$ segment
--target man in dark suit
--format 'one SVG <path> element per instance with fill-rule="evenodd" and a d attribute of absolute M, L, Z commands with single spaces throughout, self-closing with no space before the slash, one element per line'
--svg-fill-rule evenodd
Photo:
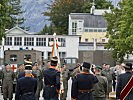
<path fill-rule="evenodd" d="M 32 74 L 32 70 L 28 70 L 30 69 L 26 70 L 25 71 L 25 77 L 20 78 L 17 80 L 17 84 L 16 91 L 15 100 L 36 100 L 35 95 L 35 94 L 37 87 L 37 82 L 36 78 L 31 77 L 34 76 Z"/>
<path fill-rule="evenodd" d="M 122 95 L 123 96 L 122 94 L 121 96 L 122 92 L 126 91 L 125 92 L 126 93 L 127 91 L 127 95 L 123 98 L 126 98 L 121 100 L 132 100 L 133 98 L 133 90 L 131 85 L 131 90 L 130 88 L 129 90 L 130 85 L 129 87 L 128 84 L 130 84 L 130 82 L 132 79 L 133 74 L 132 71 L 132 64 L 130 63 L 126 63 L 126 66 L 124 66 L 125 70 L 126 73 L 122 74 L 121 73 L 118 77 L 117 84 L 116 95 L 116 99 L 120 99 Z M 124 89 L 126 89 L 126 86 L 128 86 L 128 89 L 125 91 Z"/>
<path fill-rule="evenodd" d="M 43 94 L 44 100 L 59 100 L 58 95 L 60 88 L 60 73 L 57 69 L 56 71 L 56 68 L 58 61 L 57 57 L 53 57 L 51 60 L 50 66 L 46 71 L 45 69 L 43 73 L 44 79 L 44 85 L 45 85 L 44 89 L 44 93 Z"/>
<path fill-rule="evenodd" d="M 81 72 L 74 77 L 72 83 L 72 87 L 71 94 L 72 100 L 93 100 L 92 90 L 94 85 L 95 84 L 99 81 L 98 80 L 92 73 L 91 75 L 89 71 L 90 71 L 91 64 L 87 62 L 84 62 L 82 66 L 81 65 L 80 70 Z"/>

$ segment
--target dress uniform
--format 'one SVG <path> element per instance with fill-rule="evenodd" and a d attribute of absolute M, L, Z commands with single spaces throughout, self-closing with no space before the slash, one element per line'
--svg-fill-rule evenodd
<path fill-rule="evenodd" d="M 46 71 L 45 69 L 43 73 L 44 79 L 44 85 L 45 85 L 44 89 L 44 93 L 43 94 L 44 100 L 60 100 L 58 99 L 58 95 L 60 88 L 60 72 L 59 71 L 55 69 L 57 65 L 58 61 L 57 57 L 53 57 L 51 60 L 51 62 L 50 69 L 49 67 Z"/>
<path fill-rule="evenodd" d="M 26 70 L 32 69 L 32 64 L 30 63 L 26 63 L 25 62 L 24 67 Z M 24 77 L 25 77 L 25 71 L 22 71 L 18 73 L 17 78 L 18 79 Z M 33 71 L 32 74 L 34 77 L 35 79 L 37 77 L 35 73 Z"/>
<path fill-rule="evenodd" d="M 95 84 L 99 81 L 98 80 L 94 75 L 89 73 L 89 68 L 90 70 L 91 65 L 90 63 L 84 62 L 82 66 L 80 68 L 81 71 L 80 74 L 78 74 L 73 78 L 72 85 L 71 95 L 72 99 L 81 100 L 93 100 L 92 90 L 94 85 Z"/>
<path fill-rule="evenodd" d="M 25 70 L 25 77 L 23 77 L 17 80 L 17 84 L 16 91 L 15 100 L 36 100 L 35 95 L 35 94 L 37 87 L 37 82 L 36 78 L 33 78 L 32 75 L 31 69 L 30 71 L 28 67 L 28 70 Z"/>
<path fill-rule="evenodd" d="M 42 72 L 39 68 L 37 63 L 35 63 L 33 68 L 32 69 L 33 73 L 36 75 L 37 81 L 37 89 L 35 94 L 36 98 L 36 100 L 39 100 L 40 94 L 41 89 L 42 91 L 43 85 L 43 80 L 42 82 L 43 77 Z"/>
<path fill-rule="evenodd" d="M 102 76 L 101 77 L 101 73 L 102 67 L 100 66 L 96 66 L 95 71 L 96 76 L 99 82 L 95 84 L 93 90 L 94 88 L 93 97 L 94 95 L 94 100 L 106 100 L 106 96 L 108 92 L 108 82 L 106 77 Z"/>
<path fill-rule="evenodd" d="M 125 68 L 124 66 L 126 73 L 122 74 L 119 75 L 117 81 L 117 85 L 116 94 L 116 98 L 119 99 L 120 99 L 120 95 L 124 88 L 128 83 L 133 74 L 132 71 L 132 64 L 130 63 L 126 63 L 126 64 Z M 125 98 L 124 100 L 133 100 L 133 89 L 131 89 L 130 93 L 128 90 L 129 93 Z"/>
<path fill-rule="evenodd" d="M 13 96 L 13 84 L 14 76 L 15 76 L 13 72 L 12 70 L 11 72 L 11 66 L 7 64 L 6 65 L 6 70 L 3 71 L 2 80 L 3 80 L 2 85 L 3 96 L 4 100 L 8 100 L 6 99 L 9 98 L 9 100 L 12 100 Z"/>

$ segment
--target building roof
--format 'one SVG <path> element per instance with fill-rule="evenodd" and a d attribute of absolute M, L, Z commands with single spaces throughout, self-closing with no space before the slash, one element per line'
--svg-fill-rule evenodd
<path fill-rule="evenodd" d="M 72 20 L 84 20 L 84 27 L 93 28 L 106 28 L 106 21 L 104 17 L 102 16 L 104 15 L 94 15 L 87 13 L 71 13 L 70 16 Z"/>
<path fill-rule="evenodd" d="M 10 35 L 29 35 L 29 32 L 24 30 L 21 28 L 17 26 L 14 27 L 9 30 L 5 32 L 5 34 Z"/>

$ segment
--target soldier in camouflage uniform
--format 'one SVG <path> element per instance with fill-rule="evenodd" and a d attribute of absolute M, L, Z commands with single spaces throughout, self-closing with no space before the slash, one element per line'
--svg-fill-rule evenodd
<path fill-rule="evenodd" d="M 102 76 L 101 77 L 101 73 L 102 67 L 100 66 L 96 66 L 95 71 L 96 76 L 98 80 L 98 83 L 95 84 L 93 90 L 94 88 L 93 97 L 94 95 L 94 100 L 106 100 L 106 98 L 108 91 L 108 82 L 106 77 Z"/>
<path fill-rule="evenodd" d="M 101 75 L 106 77 L 108 81 L 108 95 L 111 91 L 112 93 L 112 75 L 113 73 L 110 69 L 110 65 L 106 64 L 105 68 L 102 72 Z"/>
<path fill-rule="evenodd" d="M 42 91 L 43 85 L 43 80 L 42 82 L 43 77 L 42 72 L 39 68 L 38 64 L 36 63 L 35 63 L 32 69 L 34 74 L 36 75 L 37 81 L 37 89 L 35 94 L 36 98 L 36 100 L 39 100 L 40 94 L 41 89 Z"/>
<path fill-rule="evenodd" d="M 70 74 L 68 69 L 66 65 L 63 65 L 62 77 L 63 79 L 64 92 L 65 93 L 61 94 L 61 100 L 66 100 L 68 87 L 68 81 L 70 77 Z"/>
<path fill-rule="evenodd" d="M 77 63 L 72 73 L 72 77 L 74 77 L 78 74 L 80 73 L 80 68 L 81 64 L 79 63 Z"/>
<path fill-rule="evenodd" d="M 12 100 L 13 96 L 13 86 L 14 74 L 12 70 L 11 72 L 11 66 L 7 64 L 6 65 L 6 69 L 4 70 L 3 71 L 2 77 L 3 83 L 2 85 L 3 95 L 4 100 L 8 100 L 6 99 L 9 98 L 9 100 Z"/>
<path fill-rule="evenodd" d="M 18 64 L 19 68 L 18 66 L 16 73 L 16 77 L 17 79 L 19 75 L 22 71 L 23 73 L 25 69 L 24 64 Z"/>

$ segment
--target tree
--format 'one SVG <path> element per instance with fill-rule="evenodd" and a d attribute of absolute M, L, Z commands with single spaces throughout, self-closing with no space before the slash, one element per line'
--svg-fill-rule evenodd
<path fill-rule="evenodd" d="M 0 3 L 0 41 L 2 38 L 4 33 L 4 29 L 5 30 L 7 25 L 8 25 L 9 22 L 10 24 L 11 18 L 9 14 L 9 12 L 11 8 L 8 4 L 8 0 L 1 0 Z"/>
<path fill-rule="evenodd" d="M 113 8 L 112 2 L 107 0 L 94 0 L 95 7 L 97 9 L 107 9 L 110 8 L 108 7 Z M 92 7 L 93 1 L 93 0 L 87 0 L 84 4 L 82 8 L 84 13 L 90 13 L 90 8 Z"/>
<path fill-rule="evenodd" d="M 133 9 L 133 0 L 123 0 L 123 1 L 119 3 L 119 8 L 114 8 L 112 11 L 112 13 L 107 13 L 106 12 L 105 17 L 107 21 L 107 37 L 109 37 L 109 40 L 107 45 L 106 46 L 107 49 L 111 49 L 112 51 L 113 56 L 116 60 L 117 61 L 122 62 L 124 61 L 124 57 L 127 56 L 128 58 L 129 54 L 133 54 L 133 11 L 132 13 Z"/>
<path fill-rule="evenodd" d="M 45 35 L 46 33 L 50 35 L 51 35 L 55 32 L 52 30 L 54 29 L 54 25 L 53 27 L 51 23 L 50 26 L 45 25 L 43 29 L 39 34 L 41 35 Z"/>
<path fill-rule="evenodd" d="M 50 20 L 54 25 L 55 26 L 54 31 L 58 34 L 68 34 L 68 30 L 69 14 L 72 13 L 84 13 L 82 12 L 86 13 L 90 12 L 90 8 L 92 7 L 93 0 L 56 0 L 48 7 L 48 11 L 43 14 L 50 17 Z M 95 0 L 96 8 L 109 8 L 111 6 L 112 8 L 111 2 L 110 2 L 106 0 Z"/>
<path fill-rule="evenodd" d="M 24 20 L 23 18 L 17 18 L 18 15 L 22 13 L 20 4 L 20 0 L 0 0 L 0 41 L 4 35 L 5 29 L 8 29 L 14 27 L 18 22 L 18 24 L 22 24 Z"/>
<path fill-rule="evenodd" d="M 11 22 L 8 26 L 9 29 L 15 26 L 16 24 L 21 25 L 24 21 L 25 19 L 22 17 L 20 17 L 21 15 L 24 11 L 21 10 L 21 6 L 20 5 L 21 1 L 19 0 L 12 0 L 8 1 L 10 2 L 11 9 L 10 14 L 11 18 Z M 23 27 L 22 26 L 22 28 L 23 28 Z"/>
<path fill-rule="evenodd" d="M 55 27 L 54 30 L 57 34 L 68 34 L 68 23 L 69 15 L 70 13 L 74 13 L 78 12 L 76 13 L 81 13 L 82 11 L 81 7 L 83 6 L 84 2 L 83 0 L 55 0 L 53 4 L 47 9 L 50 11 L 46 12 L 45 11 L 45 15 L 50 17 L 50 22 L 51 20 Z"/>

